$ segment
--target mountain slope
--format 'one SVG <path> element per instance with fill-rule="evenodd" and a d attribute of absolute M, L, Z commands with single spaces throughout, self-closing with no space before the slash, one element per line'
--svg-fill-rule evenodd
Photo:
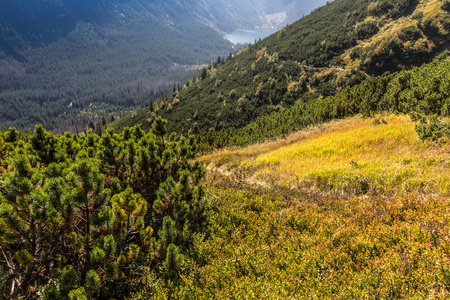
<path fill-rule="evenodd" d="M 270 4 L 258 1 L 189 0 L 151 1 L 146 0 L 86 1 L 60 0 L 56 1 L 38 0 L 5 0 L 0 11 L 0 128 L 14 127 L 31 130 L 35 123 L 45 124 L 46 128 L 61 131 L 69 129 L 74 132 L 84 130 L 89 122 L 137 109 L 148 104 L 150 99 L 162 95 L 166 87 L 177 84 L 194 75 L 199 66 L 234 51 L 231 43 L 223 39 L 222 32 L 239 28 L 252 28 L 260 26 L 276 26 L 290 20 L 285 10 L 292 7 L 277 1 Z M 303 1 L 296 1 L 290 4 L 300 5 Z M 282 19 L 273 16 L 281 13 Z M 290 8 L 290 13 L 297 11 Z"/>
<path fill-rule="evenodd" d="M 288 108 L 258 118 L 242 128 L 229 128 L 218 131 L 211 130 L 207 134 L 197 137 L 204 150 L 224 147 L 243 146 L 264 141 L 282 136 L 294 131 L 316 125 L 331 120 L 356 115 L 370 116 L 384 112 L 410 114 L 413 118 L 423 120 L 421 136 L 434 139 L 446 134 L 448 126 L 443 124 L 436 120 L 425 122 L 426 116 L 449 116 L 450 94 L 450 75 L 447 71 L 450 67 L 449 50 L 434 59 L 432 63 L 424 64 L 420 67 L 366 79 L 362 83 L 338 92 L 335 96 L 298 103 Z"/>
<path fill-rule="evenodd" d="M 405 116 L 384 115 L 387 124 L 375 125 L 372 119 L 352 118 L 301 131 L 278 141 L 256 145 L 245 148 L 222 151 L 200 158 L 208 167 L 208 177 L 206 183 L 211 194 L 211 233 L 203 240 L 199 239 L 193 248 L 200 250 L 205 263 L 190 277 L 186 277 L 177 294 L 187 293 L 197 299 L 220 298 L 279 298 L 281 294 L 285 299 L 353 299 L 357 298 L 410 299 L 431 297 L 449 298 L 447 279 L 449 272 L 447 259 L 449 221 L 448 214 L 449 144 L 422 144 L 414 131 L 415 123 Z"/>
<path fill-rule="evenodd" d="M 138 114 L 145 117 L 118 121 L 115 126 L 119 129 L 139 122 L 144 128 L 148 127 L 155 115 L 161 115 L 169 120 L 170 130 L 185 133 L 190 132 L 204 134 L 211 130 L 242 127 L 259 117 L 291 106 L 295 103 L 302 102 L 306 103 L 312 99 L 333 95 L 341 89 L 358 83 L 371 75 L 377 75 L 387 71 L 393 71 L 427 62 L 436 54 L 445 49 L 450 31 L 448 27 L 449 13 L 445 11 L 441 1 L 425 1 L 421 3 L 401 0 L 390 2 L 336 0 L 317 10 L 295 23 L 284 28 L 277 33 L 247 48 L 218 68 L 214 67 L 188 82 L 189 86 L 173 97 L 153 107 L 153 111 L 145 110 Z"/>
<path fill-rule="evenodd" d="M 37 125 L 35 134 L 19 137 L 15 131 L 0 132 L 0 198 L 2 246 L 6 253 L 20 253 L 2 261 L 0 293 L 7 298 L 16 291 L 17 281 L 22 282 L 19 296 L 55 299 L 71 295 L 141 299 L 193 298 L 197 299 L 260 298 L 317 299 L 346 299 L 363 298 L 368 295 L 381 299 L 448 298 L 450 227 L 449 205 L 450 147 L 448 136 L 436 143 L 419 141 L 416 131 L 418 123 L 406 115 L 384 113 L 373 118 L 352 117 L 296 132 L 282 139 L 247 147 L 222 150 L 195 158 L 196 143 L 193 137 L 177 142 L 165 135 L 164 121 L 158 119 L 151 134 L 146 135 L 138 127 L 116 134 L 109 129 L 101 138 L 93 134 L 54 136 Z M 446 109 L 449 103 L 449 54 L 445 53 L 432 63 L 409 71 L 373 78 L 344 92 L 365 97 L 361 106 L 369 112 L 390 102 L 410 111 Z M 361 102 L 347 103 L 345 97 L 330 97 L 345 103 L 316 107 L 317 111 L 353 107 Z M 12 264 L 16 274 L 39 274 L 33 281 L 24 276 L 11 277 L 7 270 Z M 24 243 L 24 239 L 35 233 L 36 242 Z M 200 164 L 207 166 L 206 181 L 198 182 L 205 174 Z M 410 101 L 412 94 L 426 98 Z M 36 226 L 19 226 L 31 220 Z M 91 253 L 93 259 L 85 260 L 86 253 Z M 41 261 L 50 261 L 44 269 Z"/>

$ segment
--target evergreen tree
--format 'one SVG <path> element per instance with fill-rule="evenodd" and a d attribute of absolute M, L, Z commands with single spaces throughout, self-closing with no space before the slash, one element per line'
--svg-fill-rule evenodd
<path fill-rule="evenodd" d="M 100 136 L 102 135 L 103 127 L 102 129 L 102 124 L 99 122 L 97 122 L 95 129 L 95 134 L 99 135 Z"/>
<path fill-rule="evenodd" d="M 200 74 L 201 81 L 202 80 L 204 80 L 207 76 L 207 69 L 205 68 L 203 68 Z"/>
<path fill-rule="evenodd" d="M 200 230 L 205 223 L 205 207 L 203 187 L 198 183 L 205 173 L 200 165 L 188 162 L 195 154 L 197 148 L 194 137 L 175 139 L 175 135 L 167 136 L 166 121 L 156 117 L 151 134 L 146 134 L 138 127 L 128 128 L 120 135 L 109 129 L 100 137 L 90 131 L 84 136 L 77 136 L 67 133 L 59 137 L 47 132 L 40 126 L 36 126 L 35 133 L 25 140 L 19 140 L 17 147 L 7 147 L 0 137 L 0 162 L 9 166 L 0 177 L 0 245 L 3 257 L 0 261 L 0 279 L 4 283 L 0 290 L 2 298 L 85 299 L 122 299 L 137 291 L 151 294 L 153 290 L 146 283 L 155 277 L 176 282 L 192 239 L 191 234 Z"/>
<path fill-rule="evenodd" d="M 19 136 L 19 134 L 15 127 L 10 127 L 6 133 L 5 136 L 5 142 L 14 143 L 18 140 Z"/>

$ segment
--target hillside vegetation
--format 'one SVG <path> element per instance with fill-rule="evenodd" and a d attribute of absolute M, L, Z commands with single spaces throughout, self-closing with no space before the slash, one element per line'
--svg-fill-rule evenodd
<path fill-rule="evenodd" d="M 381 76 L 373 76 L 352 87 L 347 87 L 335 95 L 324 98 L 311 99 L 310 101 L 297 103 L 288 108 L 281 109 L 270 114 L 259 117 L 240 128 L 233 127 L 220 130 L 209 129 L 207 133 L 196 136 L 201 151 L 208 151 L 216 148 L 246 145 L 261 142 L 285 135 L 291 132 L 334 119 L 360 114 L 368 116 L 381 112 L 399 112 L 410 115 L 425 122 L 428 115 L 445 116 L 449 115 L 448 101 L 450 96 L 450 77 L 448 71 L 450 67 L 449 52 L 444 52 L 431 63 L 394 73 L 387 73 Z M 440 130 L 431 129 L 435 133 L 427 132 L 427 127 L 422 127 L 422 136 L 438 138 L 450 132 L 449 126 L 440 125 Z M 151 121 L 153 115 L 149 115 L 147 111 L 143 110 L 128 118 L 123 118 L 112 124 L 128 124 L 125 122 L 131 120 L 138 121 L 144 117 Z M 432 122 L 428 126 L 439 126 Z"/>
<path fill-rule="evenodd" d="M 186 133 L 207 134 L 210 130 L 218 131 L 226 129 L 241 128 L 261 117 L 293 106 L 298 103 L 306 104 L 315 99 L 325 98 L 365 80 L 370 76 L 379 75 L 387 71 L 395 71 L 405 69 L 430 61 L 433 56 L 446 48 L 449 34 L 448 22 L 449 16 L 442 1 L 395 1 L 391 3 L 386 1 L 362 1 L 336 0 L 318 9 L 293 24 L 287 26 L 275 34 L 243 50 L 225 63 L 217 63 L 202 71 L 199 76 L 188 81 L 182 90 L 166 97 L 156 104 L 132 116 L 111 125 L 118 130 L 139 123 L 144 129 L 149 127 L 154 117 L 160 115 L 169 120 L 169 130 Z"/>
<path fill-rule="evenodd" d="M 450 112 L 448 108 L 450 77 L 447 71 L 450 67 L 449 52 L 442 54 L 431 63 L 425 64 L 420 67 L 391 74 L 387 73 L 381 76 L 369 78 L 360 84 L 347 88 L 333 96 L 322 99 L 316 99 L 305 103 L 301 102 L 289 108 L 259 118 L 242 128 L 237 129 L 233 128 L 217 131 L 211 130 L 205 135 L 199 137 L 202 149 L 208 149 L 227 146 L 239 146 L 262 141 L 283 135 L 293 131 L 330 120 L 358 114 L 369 116 L 378 112 L 401 112 L 423 120 L 429 115 L 448 116 Z"/>
<path fill-rule="evenodd" d="M 1 293 L 6 298 L 25 297 L 51 299 L 83 299 L 111 297 L 137 299 L 227 299 L 234 298 L 341 299 L 371 297 L 384 299 L 447 298 L 450 293 L 448 260 L 450 246 L 448 209 L 450 169 L 450 146 L 448 137 L 437 142 L 421 141 L 416 131 L 419 123 L 408 116 L 383 114 L 370 118 L 354 117 L 328 123 L 290 134 L 285 138 L 243 148 L 221 150 L 193 159 L 196 147 L 194 138 L 175 140 L 165 135 L 165 122 L 157 118 L 151 134 L 146 135 L 137 127 L 117 135 L 110 128 L 101 138 L 89 132 L 87 137 L 74 135 L 55 136 L 38 126 L 33 135 L 20 135 L 15 130 L 2 131 L 0 141 L 0 242 L 3 252 L 0 261 Z M 206 167 L 206 177 L 200 163 Z"/>
<path fill-rule="evenodd" d="M 207 184 L 212 208 L 209 238 L 194 246 L 201 251 L 204 263 L 194 274 L 184 279 L 184 286 L 180 287 L 179 295 L 194 299 L 266 298 L 271 299 L 332 299 L 371 298 L 380 299 L 447 298 L 450 292 L 448 263 L 450 242 L 449 231 L 448 200 L 450 167 L 449 143 L 440 145 L 420 142 L 415 132 L 415 123 L 407 116 L 382 115 L 383 124 L 374 123 L 375 118 L 363 119 L 359 117 L 329 123 L 290 135 L 284 139 L 240 149 L 219 151 L 199 159 L 208 166 Z"/>

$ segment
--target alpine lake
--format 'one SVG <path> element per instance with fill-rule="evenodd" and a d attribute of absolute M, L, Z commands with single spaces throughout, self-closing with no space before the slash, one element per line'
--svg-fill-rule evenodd
<path fill-rule="evenodd" d="M 253 43 L 261 38 L 262 39 L 278 31 L 277 29 L 265 28 L 255 28 L 253 29 L 239 29 L 229 33 L 225 34 L 224 38 L 229 40 L 230 41 L 235 44 L 244 44 Z"/>

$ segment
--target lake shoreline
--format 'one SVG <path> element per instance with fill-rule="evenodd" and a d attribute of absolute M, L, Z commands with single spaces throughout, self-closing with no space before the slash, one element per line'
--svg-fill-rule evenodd
<path fill-rule="evenodd" d="M 224 34 L 224 38 L 228 40 L 234 44 L 246 44 L 253 43 L 258 40 L 269 36 L 274 33 L 278 31 L 277 29 L 267 28 L 256 28 L 252 29 L 238 29 L 232 32 Z"/>

